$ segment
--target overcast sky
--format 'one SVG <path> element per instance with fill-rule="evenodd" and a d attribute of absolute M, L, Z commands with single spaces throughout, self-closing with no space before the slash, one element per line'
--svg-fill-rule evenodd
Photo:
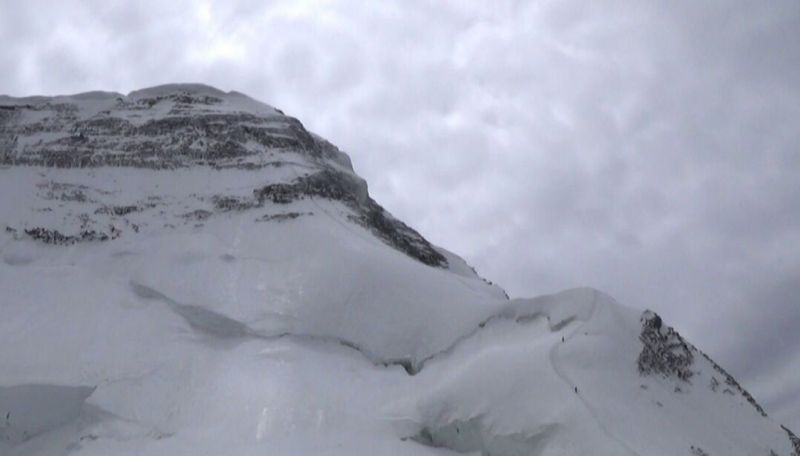
<path fill-rule="evenodd" d="M 0 0 L 0 93 L 15 95 L 72 93 L 100 89 L 124 92 L 168 82 L 204 82 L 226 90 L 239 90 L 284 110 L 349 153 L 377 201 L 433 241 L 464 256 L 486 277 L 502 284 L 512 296 L 531 296 L 583 284 L 602 289 L 629 306 L 653 309 L 740 379 L 776 418 L 800 431 L 800 4 L 797 0 L 543 1 L 349 1 L 63 2 Z"/>

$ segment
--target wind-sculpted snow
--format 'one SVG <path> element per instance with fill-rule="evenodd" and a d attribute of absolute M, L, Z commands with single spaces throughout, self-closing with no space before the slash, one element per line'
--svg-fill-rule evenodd
<path fill-rule="evenodd" d="M 731 376 L 651 313 L 625 308 L 598 290 L 580 288 L 530 299 L 509 299 L 503 290 L 480 277 L 462 258 L 432 244 L 375 203 L 345 154 L 280 111 L 238 93 L 185 84 L 156 87 L 125 95 L 99 92 L 63 97 L 0 98 L 0 195 L 0 233 L 0 414 L 0 453 L 4 456 L 125 456 L 401 454 L 438 455 L 465 452 L 486 455 L 672 455 L 789 456 L 798 451 L 795 435 L 775 424 Z"/>
<path fill-rule="evenodd" d="M 458 345 L 448 356 L 433 360 L 414 378 L 422 382 L 430 381 L 426 394 L 411 404 L 401 401 L 396 413 L 417 425 L 416 430 L 408 433 L 416 441 L 436 447 L 500 455 L 527 454 L 582 454 L 605 455 L 691 454 L 692 448 L 701 448 L 709 454 L 770 455 L 791 455 L 792 449 L 778 432 L 779 426 L 752 410 L 741 397 L 712 393 L 705 384 L 693 386 L 679 379 L 657 376 L 640 377 L 636 362 L 642 343 L 638 340 L 639 312 L 619 306 L 609 297 L 591 290 L 577 290 L 546 297 L 553 309 L 562 309 L 561 318 L 530 318 L 497 320 Z M 696 372 L 692 379 L 707 378 L 715 370 L 696 365 L 703 372 Z M 675 390 L 676 382 L 684 385 L 680 391 Z"/>
<path fill-rule="evenodd" d="M 162 301 L 174 312 L 183 318 L 190 327 L 199 333 L 225 339 L 235 339 L 256 335 L 246 324 L 200 306 L 179 303 L 154 290 L 140 284 L 132 283 L 132 291 L 142 299 L 157 299 Z"/>
<path fill-rule="evenodd" d="M 266 305 L 270 313 L 247 317 L 246 306 L 257 312 L 265 301 L 246 299 L 241 288 L 226 305 L 213 305 L 213 287 L 203 287 L 204 274 L 189 281 L 174 272 L 160 282 L 152 280 L 170 270 L 213 260 L 195 249 L 206 241 L 158 244 L 155 251 L 185 252 L 174 264 L 133 244 L 111 255 L 96 252 L 73 265 L 61 265 L 42 248 L 29 251 L 34 260 L 21 267 L 1 264 L 0 287 L 9 303 L 4 311 L 15 318 L 0 321 L 0 379 L 8 385 L 32 375 L 52 383 L 98 385 L 89 403 L 105 414 L 73 431 L 68 427 L 47 438 L 48 445 L 74 446 L 74 454 L 189 455 L 201 447 L 214 454 L 257 455 L 268 449 L 283 454 L 409 454 L 433 454 L 426 445 L 498 455 L 533 454 L 688 454 L 690 444 L 716 454 L 732 439 L 741 450 L 724 454 L 791 454 L 783 430 L 757 414 L 748 414 L 724 394 L 709 395 L 705 389 L 676 393 L 658 378 L 642 382 L 636 369 L 638 312 L 619 307 L 610 297 L 586 288 L 528 300 L 494 301 L 484 315 L 475 308 L 449 306 L 440 314 L 441 302 L 430 302 L 428 312 L 416 315 L 404 308 L 405 321 L 365 318 L 372 326 L 341 327 L 327 313 L 319 322 Z M 423 340 L 446 329 L 446 338 L 415 376 L 381 361 L 392 354 L 392 347 L 360 333 L 370 330 L 389 338 L 394 324 L 404 331 L 435 318 L 441 318 L 415 336 Z M 220 263 L 245 271 L 238 252 L 218 255 Z M 688 400 L 703 407 L 684 408 L 682 395 L 693 395 Z M 475 323 L 448 327 L 446 318 Z M 39 323 L 33 329 L 22 323 L 38 315 Z M 372 341 L 362 346 L 343 342 L 347 339 Z M 210 277 L 225 277 L 225 269 L 211 270 Z M 185 284 L 198 288 L 196 293 L 179 292 Z M 139 281 L 117 283 L 132 273 Z M 365 305 L 354 293 L 350 305 Z M 325 284 L 329 294 L 337 291 L 330 282 Z M 201 271 L 190 267 L 188 278 Z M 96 245 L 105 250 L 113 244 Z"/>
<path fill-rule="evenodd" d="M 544 426 L 529 433 L 520 433 L 504 434 L 490 431 L 477 417 L 467 421 L 456 420 L 436 429 L 425 428 L 413 439 L 424 445 L 435 447 L 451 449 L 459 453 L 473 453 L 478 452 L 483 455 L 531 455 L 542 454 L 546 449 L 551 438 L 559 432 L 559 425 L 555 424 Z"/>
<path fill-rule="evenodd" d="M 446 348 L 419 359 L 387 360 L 388 363 L 398 363 L 404 366 L 409 374 L 414 375 L 421 371 L 426 363 L 436 358 L 448 355 L 462 343 L 474 337 L 487 327 L 502 321 L 512 321 L 518 324 L 523 324 L 536 320 L 545 319 L 551 331 L 558 331 L 571 322 L 578 320 L 586 321 L 593 313 L 596 300 L 596 290 L 586 288 L 568 290 L 556 295 L 546 295 L 531 299 L 522 299 L 512 300 L 499 307 L 496 313 L 483 320 L 468 332 L 456 337 Z"/>

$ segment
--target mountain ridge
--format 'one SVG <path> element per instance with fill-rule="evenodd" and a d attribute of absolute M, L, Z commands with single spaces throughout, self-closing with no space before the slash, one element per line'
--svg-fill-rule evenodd
<path fill-rule="evenodd" d="M 87 168 L 113 166 L 160 169 L 199 166 L 208 166 L 215 169 L 236 168 L 254 170 L 266 167 L 289 167 L 294 175 L 253 189 L 253 196 L 245 199 L 228 195 L 216 195 L 216 208 L 223 210 L 243 210 L 263 206 L 266 199 L 283 205 L 297 198 L 320 197 L 342 201 L 354 210 L 352 220 L 372 229 L 380 239 L 428 265 L 446 267 L 448 261 L 415 231 L 389 214 L 369 196 L 366 182 L 354 173 L 349 157 L 327 141 L 307 131 L 299 121 L 237 92 L 225 92 L 202 84 L 169 84 L 131 92 L 125 99 L 111 92 L 89 92 L 70 96 L 21 98 L 14 104 L 0 98 L 0 107 L 12 107 L 12 115 L 7 108 L 0 113 L 0 147 L 0 164 L 74 168 Z M 95 230 L 83 230 L 75 234 L 66 234 L 43 226 L 24 230 L 32 238 L 52 243 L 68 243 L 111 239 L 120 233 L 99 233 Z M 136 210 L 132 205 L 126 208 L 111 208 L 119 217 L 122 210 Z"/>
<path fill-rule="evenodd" d="M 293 454 L 449 454 L 467 452 L 491 455 L 649 454 L 798 456 L 798 437 L 771 420 L 754 398 L 717 364 L 651 312 L 625 307 L 600 291 L 584 287 L 529 299 L 510 299 L 501 288 L 482 278 L 459 256 L 435 246 L 375 202 L 345 153 L 280 111 L 244 95 L 197 84 L 175 84 L 119 94 L 99 91 L 60 97 L 0 97 L 0 192 L 14 197 L 0 199 L 0 312 L 0 452 L 14 456 L 64 454 L 94 455 Z"/>

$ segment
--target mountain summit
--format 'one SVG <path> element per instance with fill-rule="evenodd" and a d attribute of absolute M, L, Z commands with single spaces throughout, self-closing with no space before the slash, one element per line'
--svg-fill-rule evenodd
<path fill-rule="evenodd" d="M 279 110 L 244 95 L 197 84 L 171 84 L 123 94 L 104 92 L 52 97 L 0 97 L 0 373 L 0 455 L 226 455 L 301 454 L 666 455 L 800 455 L 800 439 L 773 421 L 735 379 L 651 312 L 628 309 L 596 289 L 576 289 L 530 299 L 509 299 L 502 289 L 482 278 L 458 256 L 433 245 L 374 201 L 345 153 Z"/>

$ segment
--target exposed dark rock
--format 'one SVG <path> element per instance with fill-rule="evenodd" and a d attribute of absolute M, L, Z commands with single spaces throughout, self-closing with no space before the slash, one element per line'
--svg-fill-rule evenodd
<path fill-rule="evenodd" d="M 296 179 L 290 183 L 281 183 L 271 184 L 254 190 L 254 196 L 261 202 L 269 201 L 279 204 L 286 204 L 297 199 L 302 199 L 309 196 L 341 201 L 353 206 L 361 204 L 366 201 L 366 184 L 353 176 L 340 172 L 326 169 L 319 172 Z"/>
<path fill-rule="evenodd" d="M 259 206 L 259 202 L 252 200 L 238 197 L 228 196 L 216 195 L 211 199 L 216 209 L 222 211 L 241 211 L 251 209 Z"/>
<path fill-rule="evenodd" d="M 142 209 L 136 205 L 127 205 L 125 206 L 106 206 L 99 208 L 94 212 L 97 214 L 104 214 L 118 216 L 124 216 L 134 212 L 138 212 Z"/>
<path fill-rule="evenodd" d="M 66 168 L 78 167 L 127 166 L 157 169 L 169 169 L 201 164 L 220 166 L 233 159 L 252 155 L 267 149 L 288 149 L 321 158 L 330 148 L 313 137 L 296 119 L 286 116 L 260 117 L 244 112 L 216 113 L 203 112 L 192 104 L 198 101 L 193 99 L 175 108 L 168 116 L 157 117 L 137 126 L 124 118 L 101 113 L 87 120 L 79 120 L 65 107 L 55 111 L 55 118 L 27 124 L 19 124 L 17 115 L 0 116 L 0 164 L 33 165 Z M 17 146 L 17 136 L 30 135 L 38 132 L 63 133 L 22 147 L 21 153 L 11 153 Z M 33 109 L 39 111 L 56 109 L 51 105 L 40 105 Z M 258 145 L 257 150 L 249 148 L 248 144 Z"/>
<path fill-rule="evenodd" d="M 255 189 L 252 198 L 220 195 L 211 198 L 214 212 L 243 211 L 271 204 L 287 204 L 295 200 L 321 198 L 341 202 L 351 211 L 350 220 L 368 229 L 384 242 L 427 265 L 445 267 L 447 260 L 416 231 L 392 217 L 368 195 L 366 183 L 353 173 L 349 157 L 328 141 L 311 133 L 296 119 L 268 109 L 250 111 L 247 104 L 238 105 L 231 95 L 209 87 L 202 92 L 177 87 L 173 93 L 139 91 L 134 95 L 107 100 L 109 109 L 87 115 L 79 103 L 43 98 L 31 103 L 0 111 L 0 164 L 45 166 L 62 168 L 114 166 L 135 167 L 160 170 L 194 166 L 205 166 L 217 169 L 257 170 L 266 167 L 291 166 L 309 173 L 289 182 L 269 183 Z M 47 199 L 77 202 L 94 202 L 95 190 L 51 182 L 44 187 Z M 33 235 L 46 242 L 62 244 L 92 237 L 88 235 L 66 236 L 60 233 L 35 231 Z M 114 216 L 124 216 L 146 208 L 142 204 L 127 206 L 101 206 L 96 213 Z M 199 221 L 205 220 L 211 214 L 195 211 L 182 217 Z M 81 225 L 82 232 L 90 233 L 88 221 Z M 272 220 L 289 220 L 281 215 Z M 36 112 L 25 116 L 26 110 Z"/>
<path fill-rule="evenodd" d="M 719 373 L 725 380 L 725 384 L 739 392 L 739 394 L 747 400 L 762 416 L 767 417 L 767 414 L 761 405 L 757 403 L 757 402 L 748 391 L 743 388 L 732 376 L 703 352 L 691 345 L 692 349 L 698 352 L 707 360 L 711 363 L 715 371 Z M 723 392 L 727 394 L 733 394 L 733 392 L 730 388 L 726 388 Z"/>
<path fill-rule="evenodd" d="M 85 191 L 89 190 L 87 186 L 62 183 L 52 181 L 48 181 L 37 185 L 44 192 L 38 194 L 43 198 L 49 200 L 67 201 L 84 203 L 90 200 L 86 195 Z"/>
<path fill-rule="evenodd" d="M 256 219 L 256 222 L 269 222 L 273 221 L 280 222 L 295 219 L 302 216 L 313 215 L 313 213 L 309 212 L 304 213 L 292 212 L 285 212 L 287 213 L 270 214 L 266 214 Z"/>
<path fill-rule="evenodd" d="M 687 383 L 694 374 L 692 368 L 696 354 L 700 354 L 710 363 L 715 371 L 721 376 L 728 387 L 723 390 L 724 394 L 733 395 L 737 392 L 763 416 L 767 417 L 766 413 L 749 392 L 744 389 L 731 375 L 704 353 L 686 341 L 672 328 L 663 324 L 662 318 L 652 311 L 645 311 L 641 317 L 642 329 L 640 336 L 643 346 L 637 361 L 638 368 L 640 375 L 660 374 L 665 377 L 675 377 Z M 713 391 L 718 391 L 720 384 L 716 377 L 712 376 L 709 387 Z"/>
<path fill-rule="evenodd" d="M 369 229 L 378 237 L 388 244 L 430 266 L 446 267 L 448 263 L 444 256 L 437 251 L 433 246 L 418 233 L 404 223 L 391 216 L 377 203 L 370 199 L 366 209 L 357 216 L 350 216 L 350 219 Z"/>
<path fill-rule="evenodd" d="M 201 221 L 207 220 L 212 214 L 212 212 L 202 209 L 198 209 L 191 212 L 182 215 L 183 218 Z"/>
<path fill-rule="evenodd" d="M 781 427 L 787 434 L 794 450 L 793 456 L 800 456 L 800 438 L 796 436 L 793 432 L 786 427 L 781 424 Z"/>
<path fill-rule="evenodd" d="M 112 238 L 107 234 L 91 230 L 85 230 L 76 235 L 65 235 L 56 230 L 52 230 L 40 227 L 36 227 L 31 229 L 25 229 L 24 232 L 31 238 L 48 244 L 57 245 L 69 245 L 81 242 L 107 241 Z"/>
<path fill-rule="evenodd" d="M 89 228 L 88 227 L 93 221 L 89 215 L 90 214 L 84 213 L 82 213 L 77 216 L 77 218 L 81 223 L 81 230 L 85 230 Z"/>
<path fill-rule="evenodd" d="M 447 260 L 431 244 L 415 231 L 390 215 L 378 204 L 368 196 L 365 182 L 347 173 L 327 169 L 317 173 L 301 177 L 290 183 L 271 184 L 255 190 L 254 195 L 260 203 L 269 202 L 277 204 L 287 204 L 295 200 L 310 197 L 323 198 L 342 202 L 356 212 L 349 216 L 350 220 L 369 229 L 378 237 L 388 244 L 414 258 L 430 266 L 447 267 Z"/>
<path fill-rule="evenodd" d="M 265 165 L 237 160 L 268 151 L 289 151 L 306 155 L 314 159 L 328 159 L 352 169 L 348 157 L 327 141 L 308 132 L 301 122 L 280 112 L 255 114 L 241 109 L 223 109 L 215 106 L 223 103 L 224 92 L 214 96 L 177 89 L 175 93 L 134 99 L 117 98 L 116 106 L 81 119 L 76 104 L 55 102 L 51 99 L 43 98 L 34 103 L 6 105 L 0 111 L 0 164 L 30 165 L 60 167 L 130 166 L 157 169 L 168 169 L 196 165 L 257 169 Z M 167 112 L 160 106 L 165 102 L 173 103 Z M 34 116 L 23 115 L 25 111 L 36 112 Z M 21 136 L 28 140 L 19 142 Z"/>
<path fill-rule="evenodd" d="M 660 374 L 665 377 L 675 377 L 684 381 L 689 381 L 693 374 L 691 368 L 694 358 L 692 351 L 684 339 L 670 327 L 664 327 L 661 317 L 650 311 L 645 311 L 641 317 L 642 331 L 638 339 L 644 344 L 637 361 L 639 373 L 643 375 Z"/>
<path fill-rule="evenodd" d="M 301 198 L 299 191 L 290 184 L 270 184 L 254 191 L 256 197 L 261 204 L 268 200 L 277 204 L 287 204 L 292 202 L 293 200 Z"/>

